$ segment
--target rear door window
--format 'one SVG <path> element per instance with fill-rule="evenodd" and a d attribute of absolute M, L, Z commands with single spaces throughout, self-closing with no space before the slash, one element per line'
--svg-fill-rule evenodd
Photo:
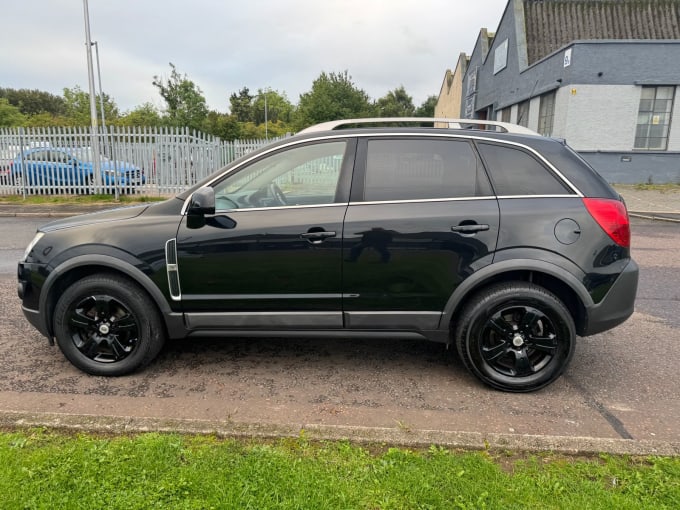
<path fill-rule="evenodd" d="M 489 196 L 492 192 L 474 149 L 468 141 L 443 139 L 409 139 L 369 140 L 367 147 L 366 170 L 364 185 L 364 200 L 369 201 L 419 200 Z"/>

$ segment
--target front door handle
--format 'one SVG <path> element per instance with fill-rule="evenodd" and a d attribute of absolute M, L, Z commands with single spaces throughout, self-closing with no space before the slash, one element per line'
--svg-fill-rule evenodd
<path fill-rule="evenodd" d="M 319 244 L 323 242 L 327 238 L 336 237 L 336 232 L 332 231 L 316 231 L 312 232 L 308 232 L 300 234 L 300 238 L 306 239 L 313 244 Z"/>
<path fill-rule="evenodd" d="M 451 231 L 463 234 L 473 234 L 479 232 L 486 231 L 490 228 L 488 224 L 478 224 L 463 224 L 456 226 L 451 226 Z"/>

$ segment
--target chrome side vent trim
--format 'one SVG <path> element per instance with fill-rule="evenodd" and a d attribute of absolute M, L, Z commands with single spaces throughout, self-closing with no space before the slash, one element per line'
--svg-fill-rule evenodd
<path fill-rule="evenodd" d="M 175 239 L 171 239 L 166 242 L 165 248 L 166 264 L 170 295 L 173 301 L 181 301 L 181 292 L 178 268 L 177 260 L 176 241 Z"/>

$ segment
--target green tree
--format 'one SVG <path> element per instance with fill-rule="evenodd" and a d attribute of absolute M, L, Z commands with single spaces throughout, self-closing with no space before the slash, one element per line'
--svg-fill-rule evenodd
<path fill-rule="evenodd" d="M 207 115 L 202 128 L 203 131 L 218 137 L 224 140 L 233 140 L 241 138 L 242 127 L 242 123 L 239 123 L 235 116 L 217 112 L 215 111 L 210 111 Z"/>
<path fill-rule="evenodd" d="M 151 102 L 147 102 L 124 114 L 115 122 L 119 125 L 128 126 L 157 126 L 162 125 L 162 121 L 161 116 L 156 107 Z"/>
<path fill-rule="evenodd" d="M 88 92 L 84 91 L 77 85 L 72 88 L 64 88 L 63 92 L 66 122 L 71 125 L 82 126 L 90 125 L 91 121 L 90 96 Z M 104 92 L 103 98 L 105 117 L 107 123 L 113 123 L 118 117 L 118 109 L 114 101 Z M 100 108 L 99 95 L 95 97 L 98 119 L 100 112 Z"/>
<path fill-rule="evenodd" d="M 230 102 L 230 107 L 231 115 L 239 122 L 248 122 L 253 120 L 252 107 L 252 103 L 254 96 L 251 95 L 249 90 L 247 87 L 243 87 L 238 93 L 232 93 L 229 100 Z"/>
<path fill-rule="evenodd" d="M 170 62 L 171 74 L 167 80 L 162 77 L 154 76 L 152 83 L 155 86 L 166 103 L 168 120 L 171 125 L 181 127 L 185 126 L 196 130 L 200 129 L 208 113 L 205 99 L 201 90 L 193 81 L 189 80 L 186 74 L 180 75 L 174 65 Z"/>
<path fill-rule="evenodd" d="M 43 113 L 48 113 L 57 116 L 65 114 L 65 106 L 63 97 L 39 90 L 0 88 L 0 98 L 6 98 L 10 104 L 18 108 L 24 115 L 35 115 Z"/>
<path fill-rule="evenodd" d="M 26 116 L 22 114 L 19 108 L 10 104 L 6 98 L 0 98 L 0 127 L 16 127 L 23 126 L 26 122 Z"/>
<path fill-rule="evenodd" d="M 313 83 L 311 91 L 301 95 L 294 122 L 296 129 L 300 129 L 313 124 L 326 121 L 370 116 L 373 109 L 366 92 L 356 87 L 347 71 L 340 73 L 322 73 Z"/>
<path fill-rule="evenodd" d="M 431 95 L 416 109 L 415 115 L 419 117 L 426 117 L 430 118 L 434 117 L 435 108 L 438 98 L 436 95 Z"/>
<path fill-rule="evenodd" d="M 266 98 L 267 120 L 272 123 L 279 123 L 277 122 L 290 123 L 294 107 L 290 102 L 284 93 L 280 93 L 275 90 L 265 90 L 259 89 L 257 94 L 254 98 L 251 109 L 252 113 L 252 120 L 257 126 L 265 121 L 265 96 Z"/>
<path fill-rule="evenodd" d="M 54 127 L 70 125 L 73 123 L 63 115 L 55 115 L 51 113 L 44 112 L 28 116 L 27 119 L 26 126 L 31 127 Z"/>
<path fill-rule="evenodd" d="M 415 111 L 415 107 L 413 103 L 412 97 L 408 95 L 404 87 L 400 86 L 392 91 L 388 92 L 385 96 L 379 99 L 376 103 L 377 115 L 381 117 L 410 117 L 414 115 Z"/>

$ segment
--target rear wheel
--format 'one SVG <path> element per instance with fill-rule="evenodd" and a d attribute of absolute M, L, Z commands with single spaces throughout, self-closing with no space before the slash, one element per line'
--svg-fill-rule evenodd
<path fill-rule="evenodd" d="M 526 392 L 539 389 L 553 382 L 564 372 L 574 352 L 576 334 L 574 322 L 567 308 L 555 295 L 543 288 L 530 283 L 516 282 L 492 286 L 476 295 L 464 309 L 455 331 L 457 349 L 466 367 L 483 382 L 497 389 L 514 392 Z"/>
<path fill-rule="evenodd" d="M 164 342 L 164 331 L 160 316 L 154 303 L 138 286 L 126 279 L 115 275 L 96 274 L 77 281 L 64 291 L 55 308 L 54 325 L 56 341 L 66 358 L 74 365 L 85 372 L 94 375 L 118 376 L 127 374 L 147 364 L 160 352 Z"/>

